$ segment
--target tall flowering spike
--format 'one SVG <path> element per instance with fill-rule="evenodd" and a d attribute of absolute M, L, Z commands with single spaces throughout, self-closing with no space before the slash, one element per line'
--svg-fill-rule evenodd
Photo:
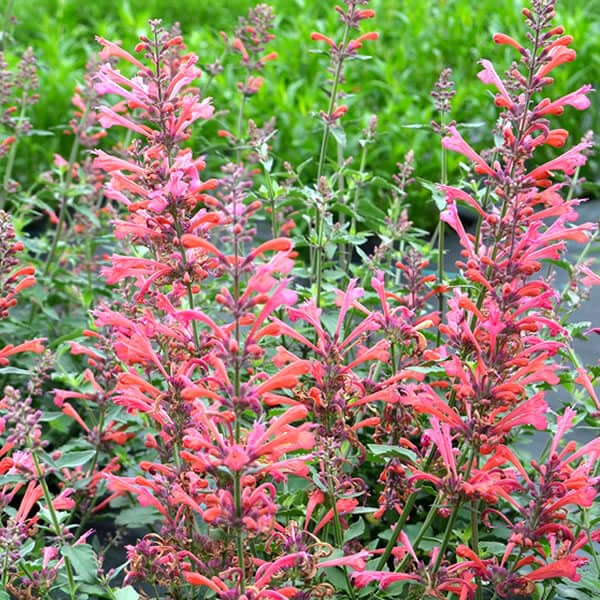
<path fill-rule="evenodd" d="M 585 244 L 596 227 L 591 223 L 573 224 L 577 216 L 574 208 L 581 200 L 564 200 L 559 192 L 567 179 L 586 163 L 590 143 L 587 139 L 549 160 L 537 160 L 539 147 L 560 148 L 566 144 L 568 133 L 551 125 L 548 116 L 560 114 L 567 107 L 586 109 L 591 86 L 585 86 L 554 101 L 538 97 L 552 82 L 549 73 L 576 58 L 561 27 L 552 27 L 553 0 L 536 0 L 523 12 L 531 30 L 527 45 L 501 33 L 494 36 L 496 43 L 510 46 L 519 53 L 519 61 L 502 77 L 489 59 L 481 61 L 480 81 L 495 88 L 495 104 L 501 111 L 497 127 L 497 146 L 490 152 L 478 154 L 451 125 L 442 142 L 445 148 L 467 157 L 482 178 L 479 195 L 446 185 L 440 187 L 448 203 L 440 218 L 457 232 L 463 251 L 457 266 L 468 284 L 455 289 L 440 327 L 444 353 L 440 361 L 446 377 L 431 387 L 420 385 L 400 400 L 415 412 L 428 415 L 432 426 L 426 433 L 437 448 L 445 475 L 412 466 L 413 479 L 433 482 L 444 499 L 462 498 L 473 506 L 510 527 L 511 533 L 503 561 L 484 561 L 478 556 L 477 533 L 472 548 L 459 551 L 471 561 L 449 567 L 446 572 L 468 572 L 494 586 L 499 597 L 512 593 L 532 593 L 535 582 L 551 577 L 553 567 L 557 576 L 577 580 L 577 570 L 584 562 L 577 554 L 573 520 L 566 512 L 569 506 L 588 507 L 592 501 L 595 480 L 590 476 L 598 458 L 594 446 L 586 448 L 587 462 L 569 444 L 560 452 L 560 438 L 575 415 L 569 408 L 560 422 L 548 457 L 543 464 L 533 462 L 528 472 L 507 445 L 523 426 L 546 429 L 548 407 L 544 397 L 546 387 L 559 384 L 557 353 L 570 342 L 560 314 L 561 302 L 552 280 L 541 271 L 545 261 L 560 260 L 570 240 Z M 458 210 L 459 202 L 475 211 L 480 222 L 476 235 L 468 234 Z M 562 558 L 551 560 L 541 549 L 552 544 L 560 536 Z M 436 566 L 441 567 L 447 559 L 447 544 L 442 544 Z M 456 506 L 438 511 L 455 519 L 460 512 Z M 531 571 L 527 566 L 534 562 L 545 565 Z M 461 459 L 466 471 L 458 469 Z"/>
<path fill-rule="evenodd" d="M 262 88 L 263 78 L 260 74 L 264 69 L 266 63 L 278 59 L 277 52 L 267 52 L 267 45 L 275 39 L 275 35 L 272 33 L 275 16 L 272 7 L 266 4 L 259 4 L 249 10 L 247 16 L 240 18 L 238 26 L 234 30 L 233 39 L 223 32 L 221 34 L 226 43 L 233 51 L 241 56 L 241 65 L 245 73 L 244 80 L 237 84 L 238 90 L 246 97 L 254 95 Z"/>
<path fill-rule="evenodd" d="M 17 296 L 19 292 L 35 284 L 34 267 L 20 267 L 18 254 L 24 250 L 24 246 L 22 242 L 16 240 L 15 232 L 9 215 L 0 209 L 0 319 L 7 318 L 9 309 L 17 304 Z"/>
<path fill-rule="evenodd" d="M 4 52 L 0 51 L 0 104 L 0 122 L 8 135 L 0 140 L 0 159 L 7 155 L 9 156 L 3 175 L 3 182 L 0 191 L 0 210 L 4 208 L 7 199 L 18 189 L 19 185 L 13 178 L 13 169 L 19 138 L 28 135 L 33 128 L 27 114 L 27 108 L 37 103 L 39 96 L 37 92 L 39 81 L 37 73 L 37 63 L 33 50 L 30 46 L 25 51 L 14 69 L 10 71 Z M 6 14 L 7 24 L 10 13 Z"/>
<path fill-rule="evenodd" d="M 369 0 L 347 0 L 344 7 L 336 6 L 336 11 L 345 27 L 342 40 L 338 42 L 319 32 L 312 32 L 311 37 L 312 41 L 324 42 L 329 46 L 330 64 L 328 71 L 333 77 L 332 86 L 333 92 L 331 96 L 328 112 L 321 111 L 321 116 L 325 124 L 331 125 L 341 118 L 347 111 L 348 107 L 344 105 L 338 105 L 338 98 L 342 95 L 338 85 L 344 81 L 344 70 L 345 62 L 356 55 L 365 42 L 376 41 L 380 35 L 374 31 L 364 33 L 354 39 L 350 39 L 350 34 L 353 29 L 358 30 L 362 21 L 374 18 L 376 14 L 374 10 L 361 8 L 361 6 L 367 4 Z"/>
<path fill-rule="evenodd" d="M 95 163 L 109 175 L 106 194 L 124 203 L 129 216 L 114 222 L 118 239 L 128 238 L 143 251 L 135 255 L 113 254 L 103 272 L 108 282 L 119 285 L 129 299 L 95 309 L 96 326 L 106 328 L 116 356 L 124 366 L 108 393 L 115 404 L 124 408 L 132 418 L 142 414 L 152 432 L 145 442 L 156 458 L 140 463 L 141 476 L 105 474 L 111 494 L 101 506 L 124 494 L 132 494 L 141 505 L 154 507 L 163 517 L 160 551 L 150 535 L 130 550 L 129 582 L 143 579 L 159 585 L 200 585 L 215 590 L 217 575 L 244 593 L 260 563 L 251 554 L 269 539 L 278 523 L 275 484 L 291 475 L 306 477 L 315 435 L 306 421 L 308 410 L 291 402 L 291 391 L 310 370 L 310 361 L 299 361 L 280 370 L 261 370 L 269 363 L 262 344 L 280 331 L 274 320 L 275 311 L 295 303 L 298 295 L 289 288 L 293 245 L 286 237 L 253 245 L 255 231 L 251 220 L 262 204 L 251 197 L 252 173 L 242 164 L 224 164 L 219 179 L 201 180 L 200 173 L 207 165 L 182 146 L 194 122 L 212 115 L 212 105 L 189 87 L 198 75 L 195 55 L 183 54 L 182 37 L 163 31 L 158 22 L 151 22 L 152 37 L 142 37 L 137 49 L 140 60 L 104 41 L 105 55 L 125 60 L 138 70 L 131 80 L 106 63 L 95 80 L 101 94 L 115 94 L 126 101 L 129 110 L 125 115 L 106 106 L 100 113 L 105 125 L 125 128 L 140 135 L 126 155 L 117 157 L 98 150 Z M 242 24 L 232 45 L 245 62 L 252 62 L 256 47 L 269 41 L 270 12 L 260 4 Z M 56 395 L 64 412 L 74 418 L 85 431 L 92 430 L 66 398 L 83 399 L 66 392 Z M 207 303 L 209 297 L 219 308 L 216 316 L 196 307 L 200 301 Z M 116 441 L 125 430 L 107 427 L 105 441 Z M 277 417 L 267 412 L 270 405 L 293 405 Z M 198 518 L 215 542 L 210 544 L 194 522 Z M 264 55 L 260 64 L 275 57 Z"/>

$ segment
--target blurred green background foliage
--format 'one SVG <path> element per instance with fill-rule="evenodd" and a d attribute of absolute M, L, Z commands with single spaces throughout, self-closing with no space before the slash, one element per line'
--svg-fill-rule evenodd
<path fill-rule="evenodd" d="M 347 66 L 345 88 L 349 110 L 343 120 L 347 142 L 345 153 L 358 163 L 358 142 L 370 116 L 375 113 L 379 119 L 377 143 L 370 148 L 367 169 L 388 180 L 409 148 L 415 151 L 417 177 L 433 181 L 439 180 L 439 138 L 431 132 L 430 121 L 436 117 L 429 94 L 442 68 L 451 67 L 456 87 L 452 117 L 462 126 L 463 134 L 478 150 L 492 145 L 491 129 L 497 110 L 493 105 L 491 88 L 478 82 L 479 58 L 491 59 L 501 74 L 517 56 L 512 48 L 495 45 L 490 37 L 498 30 L 524 41 L 523 2 L 519 0 L 376 0 L 371 3 L 378 16 L 366 23 L 380 33 L 379 41 L 366 43 L 361 53 L 372 55 L 370 60 L 356 60 Z M 231 33 L 239 17 L 255 4 L 246 0 L 196 1 L 180 0 L 17 0 L 12 7 L 18 23 L 12 28 L 13 42 L 7 49 L 8 54 L 32 45 L 40 65 L 40 99 L 31 118 L 38 131 L 57 132 L 58 136 L 36 135 L 19 147 L 17 178 L 24 182 L 54 152 L 66 153 L 70 143 L 62 134 L 71 112 L 70 100 L 75 84 L 81 81 L 87 59 L 98 50 L 94 35 L 122 41 L 124 47 L 132 49 L 152 18 L 161 18 L 166 26 L 178 21 L 189 49 L 199 55 L 201 64 L 208 64 L 225 55 L 220 31 Z M 311 41 L 310 34 L 316 30 L 337 39 L 341 28 L 332 3 L 321 0 L 272 0 L 276 15 L 276 38 L 270 46 L 280 57 L 265 67 L 265 85 L 249 104 L 247 115 L 260 124 L 275 115 L 278 133 L 272 143 L 276 160 L 297 166 L 308 160 L 305 173 L 311 174 L 319 147 L 321 126 L 317 111 L 327 108 L 326 89 L 328 57 L 320 53 L 326 44 Z M 555 70 L 554 96 L 562 95 L 586 83 L 600 84 L 600 0 L 558 0 L 556 22 L 575 38 L 572 46 L 578 53 L 577 61 Z M 224 57 L 224 69 L 208 90 L 218 111 L 226 111 L 233 104 L 240 73 L 235 67 L 238 58 L 230 54 Z M 592 95 L 592 107 L 584 115 L 570 108 L 555 123 L 571 132 L 569 143 L 576 143 L 588 129 L 599 130 L 600 101 L 598 93 Z M 422 226 L 435 222 L 435 207 L 426 188 L 416 186 L 411 196 L 413 218 Z M 587 169 L 588 195 L 596 195 L 600 172 L 598 160 L 593 159 Z M 209 155 L 220 150 L 214 136 L 207 134 Z M 372 191 L 374 204 L 385 203 L 385 190 Z M 455 168 L 459 159 L 451 157 L 451 168 Z M 194 142 L 202 147 L 202 137 Z"/>

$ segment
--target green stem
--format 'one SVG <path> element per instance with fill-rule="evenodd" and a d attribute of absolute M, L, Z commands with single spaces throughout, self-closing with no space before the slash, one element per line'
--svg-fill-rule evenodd
<path fill-rule="evenodd" d="M 54 259 L 61 236 L 67 213 L 66 209 L 67 205 L 67 194 L 73 179 L 72 171 L 79 148 L 79 139 L 76 135 L 71 149 L 68 162 L 68 168 L 64 184 L 63 191 L 61 194 L 58 222 L 56 226 L 53 241 L 50 250 L 46 259 L 43 271 L 44 276 L 48 275 Z M 82 119 L 86 117 L 84 115 Z"/>
<path fill-rule="evenodd" d="M 567 196 L 565 202 L 567 203 L 571 201 L 573 197 L 576 185 L 579 179 L 580 171 L 581 167 L 577 166 L 574 174 L 571 180 L 569 187 Z"/>
<path fill-rule="evenodd" d="M 323 174 L 327 147 L 331 127 L 330 122 L 331 116 L 334 112 L 343 65 L 343 58 L 340 57 L 337 63 L 333 79 L 332 87 L 327 114 L 327 119 L 324 126 L 319 155 L 319 159 L 317 169 L 317 184 Z M 317 207 L 315 229 L 317 236 L 317 243 L 313 273 L 313 281 L 316 281 L 317 288 L 316 293 L 316 305 L 320 308 L 321 294 L 321 274 L 323 258 L 323 223 L 325 216 L 325 211 L 321 210 Z M 345 48 L 348 38 L 350 30 L 350 25 L 346 22 L 342 41 L 340 47 Z"/>
<path fill-rule="evenodd" d="M 20 139 L 20 135 L 16 135 L 16 140 L 11 144 L 7 160 L 6 168 L 3 179 L 2 197 L 0 199 L 0 209 L 4 208 L 6 199 L 8 198 L 8 190 L 11 178 L 15 160 L 17 147 Z M 26 113 L 28 95 L 24 91 L 21 100 L 20 111 L 17 124 L 17 128 L 22 123 Z"/>
<path fill-rule="evenodd" d="M 272 236 L 274 240 L 277 236 L 278 231 L 277 222 L 276 208 L 275 197 L 275 193 L 273 187 L 273 180 L 269 171 L 263 166 L 265 175 L 265 179 L 267 188 L 267 195 L 271 212 L 271 222 Z"/>
<path fill-rule="evenodd" d="M 6 39 L 8 35 L 10 22 L 13 10 L 14 0 L 8 0 L 5 11 L 3 16 L 2 35 L 0 39 L 0 50 L 3 51 L 6 47 Z"/>
<path fill-rule="evenodd" d="M 462 500 L 457 500 L 457 501 L 448 520 L 442 542 L 440 546 L 438 555 L 433 569 L 433 573 L 436 573 L 439 569 L 444 556 L 452 534 L 452 531 L 456 522 L 462 504 Z"/>
<path fill-rule="evenodd" d="M 240 356 L 240 345 L 241 337 L 238 308 L 241 294 L 240 285 L 240 242 L 237 230 L 237 210 L 234 204 L 232 229 L 234 237 L 233 244 L 234 248 L 233 278 L 234 322 L 234 334 L 236 345 L 236 354 L 233 363 L 234 372 L 233 383 L 234 402 L 238 403 L 241 389 Z M 241 473 L 237 470 L 234 475 L 234 503 L 237 520 L 236 545 L 236 550 L 240 572 L 240 593 L 245 594 L 245 572 L 244 539 L 242 524 Z M 235 409 L 235 422 L 234 429 L 235 443 L 239 445 L 241 438 L 241 416 L 238 404 Z"/>
<path fill-rule="evenodd" d="M 316 257 L 315 269 L 316 281 L 316 305 L 319 309 L 321 305 L 322 266 L 323 260 L 323 244 L 325 217 L 326 211 L 324 202 L 319 206 L 317 208 L 317 236 Z"/>
<path fill-rule="evenodd" d="M 187 269 L 188 263 L 184 247 L 181 242 L 182 232 L 181 227 L 178 221 L 174 209 L 172 213 L 174 227 L 178 237 L 178 245 L 182 262 L 182 266 L 185 271 Z M 187 293 L 188 302 L 190 310 L 194 311 L 195 307 L 194 295 L 191 282 L 187 282 L 185 285 Z M 199 330 L 198 323 L 194 318 L 191 321 L 196 351 L 200 351 Z"/>
<path fill-rule="evenodd" d="M 238 144 L 236 150 L 236 156 L 238 164 L 241 160 L 241 151 L 240 142 L 242 134 L 243 122 L 244 112 L 246 101 L 246 96 L 242 94 L 242 99 L 240 105 L 238 113 L 237 128 L 237 140 Z"/>
<path fill-rule="evenodd" d="M 53 507 L 50 493 L 46 483 L 36 450 L 33 448 L 31 454 L 35 469 L 43 494 L 55 533 L 59 539 L 62 547 L 67 546 L 64 537 L 56 512 Z M 69 592 L 72 600 L 76 600 L 76 585 L 74 579 L 72 566 L 68 557 L 63 554 L 65 567 L 69 584 Z"/>
<path fill-rule="evenodd" d="M 331 473 L 327 472 L 329 492 L 332 505 L 334 520 L 334 529 L 337 547 L 342 549 L 343 545 L 343 531 L 339 513 L 337 509 L 334 483 Z M 350 597 L 355 600 L 355 593 L 348 573 L 347 566 L 342 567 Z"/>
<path fill-rule="evenodd" d="M 8 582 L 8 574 L 9 554 L 9 550 L 7 547 L 5 555 L 3 569 L 2 582 L 2 586 L 5 590 Z"/>
<path fill-rule="evenodd" d="M 381 557 L 375 569 L 380 571 L 385 565 L 394 547 L 416 501 L 417 494 L 421 490 L 415 490 L 408 497 L 401 515 L 395 526 L 391 536 Z M 428 469 L 432 462 L 437 448 L 432 447 L 426 460 L 423 468 L 424 472 Z"/>
<path fill-rule="evenodd" d="M 339 201 L 341 204 L 345 204 L 344 192 L 345 188 L 345 183 L 343 171 L 344 162 L 343 147 L 341 144 L 337 143 L 337 151 L 338 173 L 337 177 L 338 181 Z M 347 254 L 348 250 L 345 242 L 342 242 L 340 246 L 339 257 L 339 267 L 342 272 L 346 272 L 350 262 L 347 258 Z M 343 211 L 338 214 L 338 220 L 341 231 L 343 231 L 347 217 Z"/>
<path fill-rule="evenodd" d="M 352 207 L 352 213 L 350 231 L 351 234 L 355 234 L 356 230 L 356 216 L 358 213 L 358 205 L 359 195 L 362 179 L 363 178 L 366 166 L 368 151 L 368 141 L 365 139 L 362 147 L 358 179 L 354 192 Z"/>
<path fill-rule="evenodd" d="M 463 503 L 463 499 L 459 498 L 453 508 L 447 524 L 442 542 L 440 546 L 438 555 L 433 569 L 433 573 L 436 573 L 439 569 L 444 556 L 452 534 L 452 531 Z M 464 475 L 464 480 L 468 480 L 473 466 L 478 460 L 478 456 L 479 452 L 477 448 L 474 448 L 472 453 Z"/>
<path fill-rule="evenodd" d="M 395 526 L 391 536 L 375 569 L 380 572 L 386 564 L 405 524 L 414 506 L 417 495 L 417 490 L 408 497 L 401 515 Z"/>
<path fill-rule="evenodd" d="M 479 555 L 479 512 L 480 501 L 472 501 L 471 524 L 471 545 L 473 552 L 477 555 Z M 476 583 L 475 600 L 482 600 L 481 576 L 476 576 Z"/>
<path fill-rule="evenodd" d="M 431 524 L 439 507 L 436 500 L 429 511 L 416 537 L 412 542 L 413 548 L 418 547 L 424 536 Z M 406 554 L 396 569 L 396 572 L 402 572 L 407 563 L 411 556 L 410 553 L 406 553 Z"/>
<path fill-rule="evenodd" d="M 438 242 L 438 284 L 442 286 L 444 279 L 444 265 L 445 243 L 445 222 L 439 219 Z M 447 149 L 442 145 L 441 154 L 441 181 L 442 185 L 447 185 L 448 180 L 447 173 Z M 440 291 L 438 298 L 438 309 L 440 316 L 440 321 L 444 322 L 444 293 Z M 441 112 L 441 118 L 442 130 L 445 130 L 445 112 Z M 441 332 L 438 328 L 437 337 L 437 345 L 441 345 Z"/>

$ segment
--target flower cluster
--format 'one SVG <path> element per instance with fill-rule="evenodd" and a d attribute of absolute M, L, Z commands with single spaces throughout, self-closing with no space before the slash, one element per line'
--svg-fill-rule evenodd
<path fill-rule="evenodd" d="M 593 423 L 600 407 L 591 374 L 576 360 L 567 310 L 600 280 L 583 258 L 572 270 L 568 293 L 557 290 L 552 267 L 564 261 L 568 245 L 592 243 L 598 227 L 578 221 L 577 181 L 591 149 L 590 137 L 567 149 L 568 133 L 552 122 L 565 110 L 588 108 L 590 85 L 553 100 L 548 93 L 553 70 L 575 59 L 570 37 L 553 24 L 554 0 L 536 0 L 523 13 L 529 29 L 526 44 L 499 33 L 494 42 L 518 51 L 518 58 L 501 77 L 490 60 L 482 60 L 481 82 L 494 86 L 499 114 L 492 148 L 480 153 L 468 144 L 449 115 L 454 85 L 446 68 L 433 92 L 444 159 L 440 185 L 432 186 L 440 212 L 436 274 L 429 268 L 434 252 L 416 234 L 405 208 L 418 166 L 411 151 L 391 178 L 388 211 L 379 211 L 378 243 L 369 258 L 361 247 L 361 193 L 368 181 L 366 148 L 374 143 L 378 118 L 370 117 L 363 134 L 359 171 L 351 171 L 343 122 L 344 67 L 377 32 L 352 33 L 375 15 L 367 0 L 347 0 L 335 8 L 344 31 L 339 42 L 315 32 L 312 40 L 326 43 L 330 61 L 329 107 L 321 113 L 322 138 L 313 185 L 288 163 L 279 174 L 269 148 L 275 120 L 249 121 L 244 110 L 262 86 L 275 20 L 270 6 L 258 4 L 224 40 L 245 71 L 237 86 L 237 128 L 215 134 L 232 142 L 235 158 L 199 154 L 195 128 L 218 115 L 207 92 L 221 64 L 207 65 L 210 81 L 202 87 L 198 56 L 187 49 L 178 26 L 168 30 L 156 19 L 133 51 L 100 37 L 100 58 L 75 96 L 74 143 L 68 161 L 57 156 L 45 189 L 61 199 L 55 235 L 39 277 L 50 286 L 69 256 L 62 233 L 70 228 L 88 242 L 85 259 L 69 276 L 86 268 L 91 324 L 72 327 L 56 357 L 44 351 L 43 337 L 21 344 L 4 336 L 19 293 L 35 284 L 34 267 L 21 267 L 17 255 L 24 250 L 6 213 L 0 211 L 0 525 L 0 586 L 16 598 L 68 596 L 167 598 L 209 597 L 224 600 L 395 597 L 469 600 L 553 597 L 558 584 L 575 585 L 597 559 L 598 525 L 591 512 L 600 486 L 600 441 L 566 441 L 579 419 Z M 101 565 L 108 549 L 138 522 L 147 528 L 122 544 L 126 555 L 118 595 L 113 580 L 120 574 Z M 451 281 L 443 272 L 445 226 L 454 231 L 462 250 Z M 445 151 L 458 153 L 473 165 L 466 181 L 449 185 Z M 547 434 L 547 448 L 526 457 L 518 443 L 529 434 Z M 105 516 L 120 527 L 111 542 L 85 529 Z M 566 381 L 573 405 L 559 409 L 547 393 Z M 121 131 L 127 141 L 108 150 L 96 145 Z M 52 314 L 37 294 L 29 319 Z M 114 240 L 104 234 L 100 211 L 111 214 Z M 332 139 L 338 145 L 335 166 L 329 171 L 327 160 Z M 291 210 L 302 217 L 306 231 L 287 222 Z M 25 352 L 43 353 L 28 371 L 28 356 L 12 357 Z M 465 225 L 464 210 L 475 214 L 475 230 Z M 85 163 L 78 164 L 80 146 L 92 149 Z M 92 274 L 97 263 L 105 284 L 95 284 Z M 92 227 L 71 212 L 86 212 Z M 353 254 L 366 257 L 365 264 L 353 264 Z"/>

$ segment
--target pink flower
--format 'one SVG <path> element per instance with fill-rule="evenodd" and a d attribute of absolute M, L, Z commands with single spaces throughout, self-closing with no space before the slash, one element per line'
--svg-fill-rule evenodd
<path fill-rule="evenodd" d="M 584 151 L 590 147 L 590 142 L 582 142 L 558 157 L 543 164 L 534 169 L 529 173 L 529 177 L 536 179 L 546 179 L 551 171 L 561 171 L 568 175 L 572 175 L 577 167 L 584 165 L 588 161 Z"/>
<path fill-rule="evenodd" d="M 587 96 L 593 90 L 591 85 L 587 84 L 577 90 L 566 95 L 556 100 L 552 101 L 546 98 L 539 103 L 534 110 L 538 115 L 559 115 L 563 113 L 565 106 L 570 106 L 578 110 L 586 110 L 592 104 Z"/>
<path fill-rule="evenodd" d="M 573 581 L 579 581 L 582 577 L 577 573 L 577 569 L 588 562 L 587 559 L 575 556 L 568 556 L 543 566 L 524 576 L 530 581 L 542 581 L 553 578 L 567 578 Z"/>
<path fill-rule="evenodd" d="M 502 81 L 496 72 L 491 62 L 484 59 L 479 62 L 483 65 L 484 69 L 477 74 L 479 78 L 483 83 L 495 85 L 500 94 L 496 99 L 496 105 L 508 108 L 512 108 L 514 104 Z"/>
<path fill-rule="evenodd" d="M 364 587 L 370 583 L 375 582 L 379 583 L 380 587 L 384 589 L 396 582 L 401 581 L 408 581 L 421 582 L 423 581 L 422 577 L 416 574 L 398 573 L 392 572 L 368 571 L 354 572 L 350 576 L 354 584 L 359 588 Z"/>
<path fill-rule="evenodd" d="M 448 129 L 449 135 L 442 139 L 442 145 L 447 149 L 463 155 L 476 164 L 476 171 L 479 173 L 495 176 L 495 173 L 479 155 L 468 145 L 454 126 L 450 126 Z"/>

